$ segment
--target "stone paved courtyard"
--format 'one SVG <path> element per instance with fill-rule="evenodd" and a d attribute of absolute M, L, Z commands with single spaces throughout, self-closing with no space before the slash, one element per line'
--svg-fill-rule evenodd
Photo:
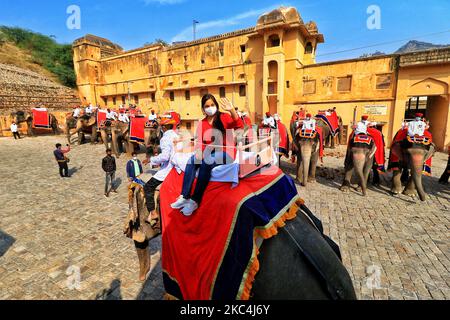
<path fill-rule="evenodd" d="M 17 141 L 0 138 L 0 175 L 2 179 L 0 186 L 0 299 L 161 299 L 164 294 L 161 275 L 160 252 L 161 243 L 159 238 L 151 242 L 152 272 L 146 283 L 137 282 L 138 263 L 132 242 L 122 235 L 122 224 L 128 209 L 126 189 L 125 156 L 118 159 L 119 194 L 108 199 L 103 196 L 104 173 L 101 169 L 101 160 L 104 154 L 104 146 L 77 145 L 70 154 L 72 178 L 65 180 L 59 178 L 57 166 L 52 154 L 55 142 L 65 143 L 64 137 L 38 137 Z M 323 221 L 326 231 L 341 247 L 344 263 L 351 274 L 359 299 L 450 299 L 450 264 L 449 237 L 450 188 L 436 183 L 446 164 L 446 154 L 439 153 L 434 160 L 434 177 L 425 177 L 425 184 L 429 197 L 425 203 L 405 196 L 391 197 L 385 178 L 381 188 L 371 188 L 365 198 L 355 191 L 344 194 L 338 188 L 342 180 L 342 158 L 336 156 L 340 151 L 325 159 L 326 169 L 320 169 L 318 183 L 298 190 L 312 211 Z M 366 285 L 369 279 L 376 279 L 378 269 L 381 274 L 378 290 Z M 72 286 L 78 269 L 82 280 L 79 287 Z M 284 163 L 284 167 L 292 173 L 292 165 Z"/>

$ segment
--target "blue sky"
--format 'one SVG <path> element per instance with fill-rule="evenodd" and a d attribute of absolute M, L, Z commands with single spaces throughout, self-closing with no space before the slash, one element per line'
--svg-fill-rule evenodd
<path fill-rule="evenodd" d="M 441 44 L 450 44 L 450 1 L 446 0 L 339 0 L 302 0 L 231 0 L 219 1 L 185 0 L 48 0 L 33 1 L 27 0 L 0 0 L 0 25 L 19 26 L 48 35 L 55 35 L 58 42 L 70 43 L 75 39 L 89 33 L 107 38 L 127 49 L 132 49 L 161 38 L 168 42 L 184 40 L 192 40 L 192 19 L 199 20 L 198 37 L 210 36 L 243 28 L 254 26 L 259 15 L 281 5 L 296 6 L 305 22 L 312 20 L 316 21 L 320 30 L 325 36 L 325 44 L 319 45 L 317 62 L 357 57 L 365 53 L 371 53 L 377 50 L 390 53 L 396 50 L 410 39 Z M 69 30 L 65 24 L 69 16 L 66 11 L 69 5 L 78 5 L 81 10 L 81 30 Z M 369 16 L 366 9 L 371 5 L 377 5 L 381 11 L 381 29 L 369 30 L 366 23 Z M 359 50 L 337 53 L 337 52 L 400 40 L 400 41 Z"/>

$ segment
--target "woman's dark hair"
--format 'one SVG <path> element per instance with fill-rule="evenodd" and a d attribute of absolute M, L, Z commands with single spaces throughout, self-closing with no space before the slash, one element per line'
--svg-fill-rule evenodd
<path fill-rule="evenodd" d="M 57 149 L 61 147 L 62 147 L 62 145 L 58 143 L 57 145 L 56 143 L 56 147 Z"/>
<path fill-rule="evenodd" d="M 223 133 L 221 134 L 225 134 L 225 128 L 223 125 L 221 118 L 222 113 L 218 110 L 215 116 L 213 123 L 213 128 L 220 130 Z M 203 96 L 202 101 L 202 109 L 204 109 L 205 105 L 208 100 L 212 100 L 216 106 L 218 108 L 219 108 L 219 105 L 215 97 L 211 94 L 207 94 Z"/>

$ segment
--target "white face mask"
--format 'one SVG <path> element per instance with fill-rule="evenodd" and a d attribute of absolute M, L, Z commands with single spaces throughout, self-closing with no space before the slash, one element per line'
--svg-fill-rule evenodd
<path fill-rule="evenodd" d="M 206 110 L 204 110 L 208 117 L 209 116 L 214 116 L 217 112 L 218 110 L 216 106 L 211 106 L 207 108 L 204 109 Z"/>
<path fill-rule="evenodd" d="M 137 160 L 137 157 L 134 157 L 133 160 Z"/>

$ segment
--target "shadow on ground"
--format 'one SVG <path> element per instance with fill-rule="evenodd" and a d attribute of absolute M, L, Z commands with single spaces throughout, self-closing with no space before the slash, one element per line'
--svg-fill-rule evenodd
<path fill-rule="evenodd" d="M 10 249 L 15 242 L 16 241 L 14 238 L 0 230 L 0 258 Z"/>

